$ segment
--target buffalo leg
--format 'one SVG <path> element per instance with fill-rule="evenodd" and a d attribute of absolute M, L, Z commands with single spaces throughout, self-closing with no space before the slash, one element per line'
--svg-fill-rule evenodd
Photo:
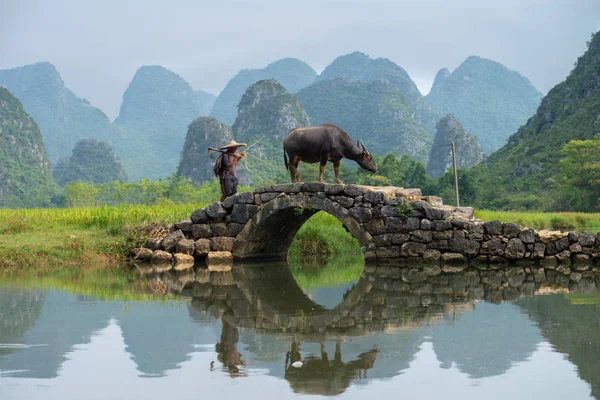
<path fill-rule="evenodd" d="M 302 182 L 302 180 L 298 172 L 298 167 L 300 160 L 296 158 L 293 158 L 289 164 L 289 168 L 290 172 L 291 180 L 292 183 L 296 182 Z"/>
<path fill-rule="evenodd" d="M 319 182 L 322 183 L 326 183 L 323 176 L 324 175 L 324 171 L 326 166 L 326 164 L 320 164 L 319 173 Z"/>
<path fill-rule="evenodd" d="M 340 178 L 340 162 L 338 161 L 333 164 L 334 166 L 334 170 L 337 184 L 343 184 L 343 183 Z"/>

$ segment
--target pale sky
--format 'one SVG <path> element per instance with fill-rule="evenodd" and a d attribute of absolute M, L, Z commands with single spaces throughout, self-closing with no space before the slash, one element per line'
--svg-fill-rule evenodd
<path fill-rule="evenodd" d="M 54 64 L 71 90 L 105 112 L 112 120 L 116 117 L 124 92 L 137 69 L 143 65 L 161 65 L 181 75 L 197 90 L 201 89 L 217 94 L 241 68 L 261 68 L 280 58 L 293 57 L 305 61 L 319 73 L 339 55 L 360 51 L 372 57 L 386 57 L 406 69 L 423 94 L 427 93 L 438 70 L 445 67 L 452 70 L 472 54 L 498 61 L 527 77 L 543 93 L 565 78 L 578 56 L 582 54 L 592 33 L 600 30 L 600 0 L 353 0 L 349 1 L 303 0 L 210 1 L 202 0 L 161 1 L 153 0 L 0 0 L 0 70 L 47 60 Z"/>

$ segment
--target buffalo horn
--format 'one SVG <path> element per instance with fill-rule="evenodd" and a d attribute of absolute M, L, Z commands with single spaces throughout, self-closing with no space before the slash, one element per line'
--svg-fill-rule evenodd
<path fill-rule="evenodd" d="M 361 138 L 360 140 L 360 144 L 361 144 L 363 149 L 368 153 L 368 151 L 365 146 L 363 141 L 362 140 Z"/>

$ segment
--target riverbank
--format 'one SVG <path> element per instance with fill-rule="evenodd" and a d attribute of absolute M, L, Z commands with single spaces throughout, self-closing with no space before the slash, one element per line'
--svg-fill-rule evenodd
<path fill-rule="evenodd" d="M 7 272 L 27 270 L 45 271 L 62 267 L 89 265 L 110 266 L 124 260 L 131 250 L 144 242 L 149 231 L 158 224 L 173 223 L 189 217 L 192 211 L 202 206 L 198 204 L 181 205 L 131 205 L 115 207 L 108 206 L 85 208 L 45 209 L 0 209 L 0 271 Z M 358 243 L 343 227 L 339 221 L 329 214 L 318 213 L 300 229 L 290 249 L 290 263 L 308 256 L 335 257 L 340 254 L 349 255 L 361 254 Z M 515 222 L 521 225 L 538 229 L 589 230 L 595 232 L 600 231 L 600 214 L 568 213 L 523 213 L 488 211 L 475 212 L 477 218 L 487 221 L 498 219 L 503 222 Z"/>

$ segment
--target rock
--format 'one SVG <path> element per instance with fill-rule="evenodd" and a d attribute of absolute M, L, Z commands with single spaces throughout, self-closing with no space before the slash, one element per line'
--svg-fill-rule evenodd
<path fill-rule="evenodd" d="M 582 247 L 580 243 L 576 242 L 573 242 L 569 247 L 569 251 L 572 253 L 581 253 L 582 251 Z"/>
<path fill-rule="evenodd" d="M 550 269 L 555 269 L 558 263 L 556 257 L 552 255 L 553 256 L 547 256 L 540 260 L 540 266 Z"/>
<path fill-rule="evenodd" d="M 263 203 L 269 202 L 271 200 L 277 197 L 279 193 L 270 192 L 268 193 L 264 193 L 260 194 L 260 198 Z"/>
<path fill-rule="evenodd" d="M 227 264 L 231 265 L 233 262 L 233 257 L 230 251 L 212 251 L 208 253 L 206 261 L 210 268 L 212 264 Z"/>
<path fill-rule="evenodd" d="M 174 254 L 175 264 L 174 269 L 177 270 L 184 270 L 193 268 L 194 262 L 194 257 L 188 254 L 176 253 Z"/>
<path fill-rule="evenodd" d="M 238 233 L 242 231 L 245 225 L 233 222 L 231 222 L 227 224 L 227 235 L 225 236 L 235 237 L 239 234 Z"/>
<path fill-rule="evenodd" d="M 204 223 L 208 221 L 208 216 L 205 209 L 204 208 L 202 209 L 198 209 L 192 212 L 191 217 L 191 222 L 194 224 Z"/>
<path fill-rule="evenodd" d="M 364 225 L 367 230 L 368 231 L 373 235 L 377 235 L 385 233 L 385 225 L 383 220 L 381 219 L 373 219 Z"/>
<path fill-rule="evenodd" d="M 480 246 L 479 242 L 473 240 L 469 240 L 461 238 L 453 238 L 449 240 L 449 248 L 454 252 L 466 255 L 475 255 L 479 252 Z"/>
<path fill-rule="evenodd" d="M 367 187 L 359 185 L 349 184 L 350 185 L 345 185 L 344 190 L 344 192 L 346 195 L 351 197 L 362 196 L 366 193 L 367 189 Z"/>
<path fill-rule="evenodd" d="M 432 220 L 432 221 L 437 220 L 446 220 L 449 216 L 450 218 L 450 211 L 446 209 L 440 208 L 428 207 L 424 209 L 426 218 Z"/>
<path fill-rule="evenodd" d="M 173 257 L 174 256 L 170 253 L 165 251 L 160 250 L 156 250 L 152 252 L 151 260 L 152 262 L 157 263 L 166 263 L 171 264 Z"/>
<path fill-rule="evenodd" d="M 345 188 L 345 185 L 341 184 L 326 184 L 324 190 L 326 194 L 331 195 L 338 195 L 343 193 Z"/>
<path fill-rule="evenodd" d="M 376 249 L 375 252 L 376 253 L 377 259 L 386 259 L 399 258 L 400 254 L 400 250 L 398 246 L 387 246 L 389 247 L 384 247 Z"/>
<path fill-rule="evenodd" d="M 168 252 L 173 252 L 175 249 L 176 245 L 180 240 L 185 239 L 185 236 L 181 230 L 177 230 L 168 234 L 161 242 L 161 248 Z"/>
<path fill-rule="evenodd" d="M 400 250 L 400 254 L 404 257 L 417 257 L 422 255 L 427 249 L 426 245 L 424 243 L 410 242 L 406 242 L 401 245 Z"/>
<path fill-rule="evenodd" d="M 586 232 L 580 232 L 578 240 L 581 246 L 584 247 L 593 247 L 595 243 L 596 239 L 596 236 L 591 232 L 584 231 Z"/>
<path fill-rule="evenodd" d="M 193 240 L 187 239 L 181 239 L 176 245 L 175 249 L 176 253 L 186 254 L 187 255 L 193 255 L 195 249 L 195 245 Z"/>
<path fill-rule="evenodd" d="M 569 248 L 570 243 L 568 237 L 567 238 L 566 236 L 562 238 L 549 243 L 546 246 L 546 254 L 551 255 L 553 255 L 561 252 Z"/>
<path fill-rule="evenodd" d="M 201 238 L 194 242 L 195 250 L 196 250 L 196 254 L 203 256 L 207 255 L 210 252 L 211 248 L 211 243 L 210 239 Z"/>
<path fill-rule="evenodd" d="M 438 265 L 424 265 L 423 267 L 423 271 L 425 274 L 426 275 L 430 277 L 433 276 L 438 276 L 442 271 L 440 266 Z"/>
<path fill-rule="evenodd" d="M 481 254 L 485 255 L 500 256 L 504 254 L 503 245 L 501 239 L 495 238 L 490 240 L 486 241 L 481 244 Z"/>
<path fill-rule="evenodd" d="M 509 222 L 503 224 L 503 236 L 509 239 L 516 238 L 519 234 L 521 232 L 521 228 L 519 224 Z"/>
<path fill-rule="evenodd" d="M 432 241 L 432 233 L 431 231 L 423 230 L 417 230 L 410 232 L 410 240 L 417 242 L 420 242 L 427 243 Z"/>
<path fill-rule="evenodd" d="M 431 230 L 432 226 L 432 225 L 431 221 L 426 219 L 422 219 L 421 222 L 421 229 L 424 230 Z"/>
<path fill-rule="evenodd" d="M 526 276 L 525 272 L 522 268 L 518 268 L 512 267 L 506 269 L 505 274 L 507 281 L 510 286 L 516 287 L 520 287 L 524 281 Z"/>
<path fill-rule="evenodd" d="M 209 264 L 208 267 L 208 271 L 213 272 L 227 272 L 232 270 L 233 266 L 232 264 Z"/>
<path fill-rule="evenodd" d="M 424 252 L 422 256 L 424 261 L 429 261 L 431 262 L 435 261 L 439 261 L 441 257 L 441 253 L 439 250 L 433 249 L 429 249 Z"/>
<path fill-rule="evenodd" d="M 535 243 L 532 252 L 531 257 L 534 258 L 539 259 L 544 257 L 545 253 L 545 245 L 541 243 Z"/>
<path fill-rule="evenodd" d="M 162 239 L 158 238 L 148 238 L 145 243 L 145 247 L 148 248 L 153 251 L 155 250 L 159 250 Z"/>
<path fill-rule="evenodd" d="M 331 199 L 338 202 L 341 205 L 346 208 L 350 208 L 354 203 L 354 199 L 350 197 L 344 196 L 332 196 Z"/>
<path fill-rule="evenodd" d="M 153 252 L 154 251 L 148 248 L 137 248 L 133 250 L 133 256 L 135 260 L 144 261 L 148 261 L 151 259 Z"/>
<path fill-rule="evenodd" d="M 388 205 L 383 205 L 385 206 L 381 207 L 381 215 L 385 217 L 394 217 L 398 216 L 396 208 L 396 206 Z"/>
<path fill-rule="evenodd" d="M 370 208 L 358 207 L 354 207 L 350 209 L 350 213 L 358 222 L 362 223 L 370 221 L 372 217 L 372 211 Z"/>
<path fill-rule="evenodd" d="M 192 236 L 194 240 L 196 240 L 202 238 L 208 238 L 213 236 L 212 230 L 208 224 L 193 224 L 192 227 Z"/>
<path fill-rule="evenodd" d="M 485 234 L 492 235 L 498 235 L 496 236 L 502 235 L 503 226 L 501 222 L 499 220 L 495 220 L 493 221 L 484 223 L 484 230 Z"/>
<path fill-rule="evenodd" d="M 253 217 L 260 207 L 256 205 L 240 204 L 235 204 L 232 211 L 231 216 L 231 222 L 245 224 L 249 219 Z"/>
<path fill-rule="evenodd" d="M 514 238 L 509 240 L 504 251 L 504 256 L 509 259 L 520 259 L 524 257 L 525 251 L 525 246 L 521 240 L 517 238 Z"/>
<path fill-rule="evenodd" d="M 382 191 L 381 191 L 369 190 L 371 191 L 367 191 L 364 195 L 364 200 L 369 202 L 373 204 L 383 204 L 385 199 L 386 199 L 386 193 Z"/>
<path fill-rule="evenodd" d="M 228 230 L 227 223 L 219 222 L 221 223 L 214 223 L 210 224 L 211 230 L 214 236 L 227 236 Z"/>
<path fill-rule="evenodd" d="M 211 239 L 211 243 L 210 246 L 212 251 L 216 252 L 225 251 L 230 252 L 233 246 L 234 241 L 235 239 L 231 237 L 215 237 Z"/>
<path fill-rule="evenodd" d="M 466 257 L 461 254 L 455 253 L 443 253 L 441 256 L 442 267 L 442 271 L 446 272 L 450 272 L 444 268 L 444 264 L 464 264 L 468 261 Z"/>
<path fill-rule="evenodd" d="M 564 238 L 569 235 L 566 233 L 559 231 L 540 230 L 539 232 L 538 230 L 538 235 L 541 243 L 546 244 Z M 568 238 L 567 241 L 568 243 Z"/>
<path fill-rule="evenodd" d="M 535 232 L 531 229 L 525 229 L 520 232 L 517 237 L 524 243 L 529 244 L 534 244 L 536 241 Z"/>
<path fill-rule="evenodd" d="M 222 206 L 221 202 L 215 202 L 205 208 L 206 213 L 211 219 L 216 220 L 220 220 L 225 218 L 225 217 L 228 213 L 226 209 Z"/>
<path fill-rule="evenodd" d="M 183 220 L 177 223 L 175 223 L 175 229 L 178 229 L 185 233 L 186 232 L 191 232 L 191 229 L 192 223 L 191 219 L 185 219 L 187 220 Z"/>
<path fill-rule="evenodd" d="M 410 235 L 408 234 L 399 233 L 396 233 L 392 234 L 392 243 L 395 244 L 402 244 L 409 241 L 410 237 Z"/>
<path fill-rule="evenodd" d="M 452 229 L 452 223 L 448 221 L 444 220 L 433 220 L 431 224 L 431 229 L 435 231 L 444 231 Z"/>

